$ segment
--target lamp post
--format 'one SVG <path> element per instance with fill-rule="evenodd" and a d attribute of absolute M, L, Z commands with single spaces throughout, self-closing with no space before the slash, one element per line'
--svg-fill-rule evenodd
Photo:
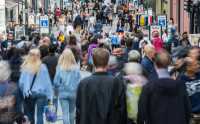
<path fill-rule="evenodd" d="M 20 12 L 19 7 L 19 0 L 18 1 L 18 24 L 19 22 L 19 10 Z"/>
<path fill-rule="evenodd" d="M 25 0 L 25 32 L 27 36 L 28 34 L 28 4 L 27 0 Z"/>

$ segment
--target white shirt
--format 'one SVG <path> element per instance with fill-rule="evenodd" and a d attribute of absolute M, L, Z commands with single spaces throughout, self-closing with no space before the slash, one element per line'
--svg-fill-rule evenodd
<path fill-rule="evenodd" d="M 67 35 L 69 35 L 69 32 L 73 33 L 74 31 L 74 29 L 72 25 L 68 25 L 66 28 Z"/>

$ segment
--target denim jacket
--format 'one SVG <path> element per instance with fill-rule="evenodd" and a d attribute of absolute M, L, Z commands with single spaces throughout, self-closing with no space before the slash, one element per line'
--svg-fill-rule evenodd
<path fill-rule="evenodd" d="M 22 92 L 24 97 L 27 97 L 31 95 L 31 94 L 35 94 L 45 96 L 50 100 L 52 100 L 53 96 L 53 88 L 50 78 L 47 68 L 43 63 L 40 68 L 39 72 L 37 72 L 35 80 L 33 84 L 32 90 L 30 92 L 30 89 L 34 76 L 35 75 L 28 70 L 22 70 L 19 81 L 19 88 L 20 88 Z"/>
<path fill-rule="evenodd" d="M 59 98 L 64 99 L 75 99 L 76 95 L 76 92 L 81 78 L 80 69 L 77 67 L 79 66 L 75 67 L 74 67 L 70 70 L 63 70 L 58 66 L 56 70 L 56 74 L 54 78 L 54 85 L 55 87 L 58 91 Z"/>

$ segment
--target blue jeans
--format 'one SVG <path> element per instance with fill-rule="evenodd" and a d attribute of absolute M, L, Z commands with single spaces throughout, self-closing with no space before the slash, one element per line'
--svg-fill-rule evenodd
<path fill-rule="evenodd" d="M 70 100 L 72 99 L 68 100 L 70 99 L 60 99 L 61 106 L 62 108 L 63 116 L 64 124 L 75 124 L 75 100 Z"/>
<path fill-rule="evenodd" d="M 31 122 L 31 124 L 35 124 L 35 108 L 37 104 L 37 120 L 36 124 L 43 124 L 43 116 L 44 108 L 47 104 L 48 106 L 48 102 L 47 98 L 43 97 L 39 98 L 41 97 L 34 99 L 32 99 L 29 103 L 28 101 L 24 101 L 24 114 L 28 116 L 28 117 Z"/>

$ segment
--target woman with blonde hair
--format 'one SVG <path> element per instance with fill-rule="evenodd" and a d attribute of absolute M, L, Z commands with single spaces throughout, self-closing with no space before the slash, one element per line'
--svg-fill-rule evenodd
<path fill-rule="evenodd" d="M 64 124 L 74 124 L 75 122 L 75 106 L 76 94 L 77 88 L 81 78 L 80 71 L 79 67 L 71 50 L 67 48 L 68 49 L 65 49 L 59 58 L 55 76 L 54 80 L 54 84 L 56 91 L 57 89 L 59 99 L 60 99 L 62 109 L 64 117 Z"/>
<path fill-rule="evenodd" d="M 36 124 L 43 124 L 43 113 L 44 107 L 48 104 L 48 100 L 52 100 L 53 96 L 53 89 L 49 74 L 47 68 L 44 64 L 42 64 L 40 57 L 40 53 L 39 49 L 31 49 L 25 59 L 22 65 L 21 66 L 21 73 L 19 81 L 19 87 L 22 93 L 24 100 L 24 112 L 29 118 L 31 122 L 31 124 L 35 124 L 35 118 L 34 120 L 35 114 L 35 107 L 37 104 L 37 120 Z"/>

